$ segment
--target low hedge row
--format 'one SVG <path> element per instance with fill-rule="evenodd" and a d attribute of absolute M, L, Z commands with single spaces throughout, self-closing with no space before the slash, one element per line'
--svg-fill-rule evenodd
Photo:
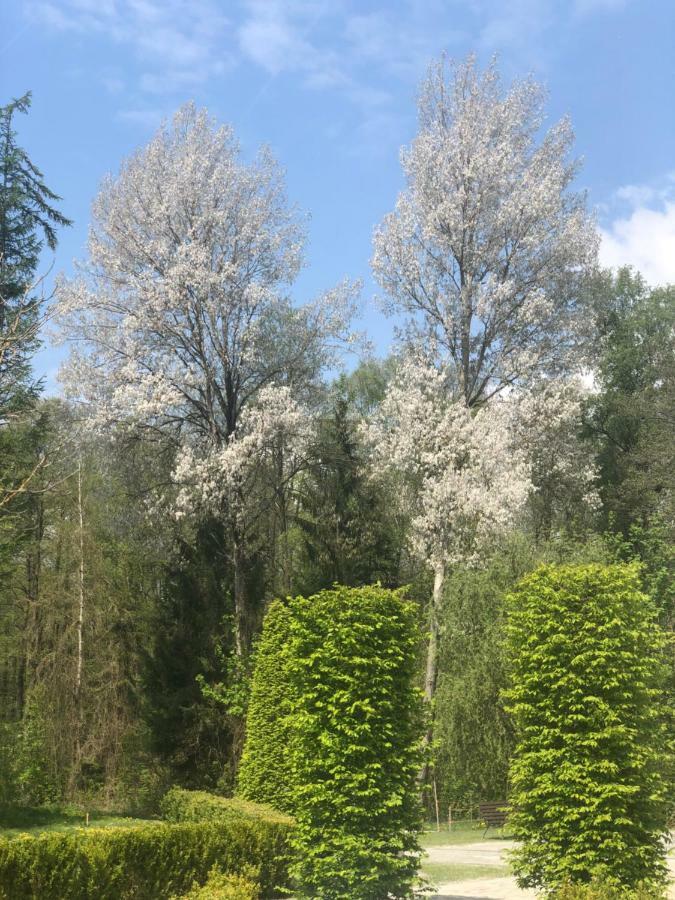
<path fill-rule="evenodd" d="M 224 874 L 214 869 L 210 874 L 207 882 L 203 885 L 197 885 L 179 900 L 259 900 L 260 896 L 259 886 L 254 878 L 238 874 Z"/>
<path fill-rule="evenodd" d="M 261 897 L 277 896 L 279 887 L 288 884 L 289 842 L 292 822 L 285 817 L 257 810 L 223 813 L 222 799 L 204 795 L 200 799 L 186 796 L 166 808 L 176 818 L 198 817 L 197 805 L 208 821 L 187 821 L 159 822 L 133 828 L 79 829 L 64 833 L 46 833 L 33 837 L 28 835 L 12 840 L 0 840 L 0 900 L 156 900 L 184 894 L 198 884 L 204 884 L 213 868 L 229 875 L 256 870 Z M 212 814 L 211 810 L 219 810 L 222 814 Z"/>
<path fill-rule="evenodd" d="M 267 822 L 283 829 L 291 829 L 294 820 L 289 816 L 281 813 L 269 806 L 248 801 L 238 798 L 226 798 L 203 791 L 192 791 L 175 787 L 168 791 L 160 803 L 160 808 L 163 818 L 170 822 L 232 821 L 242 819 Z"/>

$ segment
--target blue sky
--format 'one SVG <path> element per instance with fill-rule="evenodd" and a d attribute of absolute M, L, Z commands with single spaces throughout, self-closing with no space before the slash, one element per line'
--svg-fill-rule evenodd
<path fill-rule="evenodd" d="M 34 92 L 31 113 L 17 121 L 21 141 L 44 172 L 48 184 L 63 197 L 62 209 L 76 224 L 62 235 L 53 271 L 70 271 L 73 259 L 83 255 L 91 201 L 104 174 L 116 171 L 122 158 L 147 141 L 160 120 L 189 98 L 234 127 L 247 157 L 262 143 L 268 143 L 286 170 L 289 198 L 311 214 L 306 267 L 296 286 L 300 302 L 347 276 L 363 279 L 363 324 L 379 352 L 387 350 L 393 327 L 377 310 L 369 267 L 372 229 L 393 204 L 402 184 L 398 149 L 414 137 L 416 88 L 431 58 L 443 51 L 459 58 L 474 50 L 484 62 L 496 51 L 505 81 L 531 73 L 548 86 L 550 121 L 568 113 L 576 129 L 578 154 L 585 159 L 578 185 L 587 188 L 603 234 L 601 258 L 605 264 L 634 263 L 653 284 L 675 279 L 675 4 L 671 0 L 344 0 L 15 0 L 0 5 L 0 103 L 29 89 Z M 62 350 L 45 347 L 36 365 L 51 383 Z"/>

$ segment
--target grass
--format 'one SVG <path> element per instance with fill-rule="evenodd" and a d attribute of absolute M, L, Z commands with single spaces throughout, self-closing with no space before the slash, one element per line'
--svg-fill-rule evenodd
<path fill-rule="evenodd" d="M 427 862 L 422 864 L 421 873 L 434 883 L 440 883 L 482 878 L 504 877 L 510 874 L 507 866 L 499 865 L 484 865 L 453 863 L 435 863 Z"/>
<path fill-rule="evenodd" d="M 22 807 L 13 806 L 9 807 L 0 807 L 0 837 L 10 839 L 26 833 L 35 835 L 44 832 L 67 831 L 86 826 L 87 822 L 86 813 L 83 809 L 72 806 Z M 149 820 L 98 810 L 89 810 L 89 826 L 102 827 L 132 827 L 144 824 Z"/>
<path fill-rule="evenodd" d="M 459 821 L 453 825 L 449 831 L 446 824 L 439 833 L 434 827 L 422 832 L 420 836 L 420 843 L 423 848 L 488 841 L 496 839 L 508 839 L 510 836 L 507 828 L 491 828 L 486 832 L 485 826 L 481 826 L 477 822 Z"/>

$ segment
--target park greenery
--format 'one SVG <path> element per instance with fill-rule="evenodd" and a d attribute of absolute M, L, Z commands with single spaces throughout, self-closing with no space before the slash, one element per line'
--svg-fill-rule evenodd
<path fill-rule="evenodd" d="M 509 827 L 520 842 L 512 866 L 521 883 L 563 900 L 663 896 L 668 826 L 675 810 L 673 629 L 675 625 L 674 551 L 675 285 L 651 285 L 633 268 L 601 269 L 595 220 L 575 182 L 578 170 L 569 120 L 546 127 L 544 90 L 530 78 L 504 88 L 495 61 L 482 71 L 472 58 L 433 63 L 420 89 L 418 134 L 401 155 L 405 186 L 374 234 L 372 267 L 399 334 L 387 358 L 375 358 L 352 327 L 361 287 L 347 278 L 302 306 L 294 299 L 294 281 L 304 263 L 304 218 L 286 195 L 282 169 L 268 148 L 246 160 L 231 129 L 188 102 L 105 181 L 93 203 L 87 252 L 72 276 L 47 277 L 51 252 L 69 221 L 18 137 L 30 93 L 0 108 L 0 829 L 0 898 L 259 898 L 287 893 L 326 900 L 408 898 L 417 886 L 422 821 L 475 816 L 480 801 L 509 801 Z M 59 396 L 47 395 L 32 368 L 47 324 L 70 349 Z"/>

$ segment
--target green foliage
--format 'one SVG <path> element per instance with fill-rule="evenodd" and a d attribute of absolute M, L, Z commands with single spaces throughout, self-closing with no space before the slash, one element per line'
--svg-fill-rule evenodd
<path fill-rule="evenodd" d="M 238 792 L 243 798 L 273 806 L 277 809 L 290 812 L 292 808 L 292 787 L 289 774 L 290 727 L 288 717 L 291 710 L 291 700 L 287 670 L 290 650 L 290 608 L 281 601 L 275 601 L 270 607 L 264 621 L 262 633 L 256 649 L 255 665 L 246 726 L 247 735 L 238 775 Z"/>
<path fill-rule="evenodd" d="M 419 857 L 417 835 L 420 813 L 415 778 L 420 766 L 419 748 L 421 731 L 419 691 L 415 687 L 418 638 L 415 607 L 399 594 L 379 587 L 357 589 L 338 587 L 307 599 L 298 596 L 291 604 L 292 651 L 288 671 L 293 708 L 291 715 L 294 797 L 296 861 L 292 869 L 304 896 L 324 900 L 378 900 L 411 896 Z"/>
<path fill-rule="evenodd" d="M 14 125 L 15 114 L 28 112 L 32 97 L 30 92 L 0 108 L 0 427 L 33 406 L 41 385 L 32 383 L 31 358 L 39 346 L 40 310 L 43 300 L 34 283 L 41 252 L 45 242 L 52 251 L 57 245 L 56 228 L 72 224 L 54 205 L 60 198 L 43 182 L 43 175 L 18 143 Z M 0 479 L 0 500 L 2 484 Z"/>
<path fill-rule="evenodd" d="M 169 769 L 172 781 L 193 788 L 214 789 L 222 785 L 230 788 L 237 750 L 236 735 L 240 725 L 206 687 L 227 680 L 226 661 L 222 651 L 223 624 L 233 612 L 227 587 L 228 575 L 223 549 L 225 542 L 222 525 L 212 520 L 200 522 L 193 535 L 175 537 L 175 549 L 163 574 L 164 586 L 151 623 L 151 647 L 145 661 L 145 689 L 147 717 L 151 749 Z"/>
<path fill-rule="evenodd" d="M 12 840 L 0 840 L 0 899 L 7 900 L 132 900 L 151 900 L 183 893 L 191 888 L 194 882 L 203 883 L 214 866 L 228 874 L 242 873 L 243 867 L 253 865 L 259 872 L 261 895 L 265 897 L 276 896 L 277 887 L 286 881 L 288 827 L 275 821 L 240 817 L 221 821 L 187 822 L 176 824 L 158 823 L 131 828 L 81 829 L 67 833 L 49 833 L 34 837 L 25 836 Z"/>
<path fill-rule="evenodd" d="M 662 888 L 639 885 L 633 890 L 627 888 L 619 882 L 605 880 L 601 881 L 594 879 L 590 884 L 578 884 L 566 883 L 554 893 L 555 900 L 663 900 L 664 892 Z"/>
<path fill-rule="evenodd" d="M 672 523 L 675 506 L 675 488 L 672 447 L 672 424 L 675 411 L 675 361 L 672 351 L 672 337 L 675 326 L 675 285 L 651 290 L 639 275 L 624 267 L 613 277 L 609 272 L 599 275 L 593 292 L 601 353 L 598 366 L 599 391 L 589 405 L 588 431 L 596 438 L 600 471 L 600 489 L 607 523 L 611 522 L 627 538 L 631 526 L 656 515 Z"/>
<path fill-rule="evenodd" d="M 675 628 L 675 544 L 672 539 L 672 527 L 656 515 L 648 524 L 635 523 L 630 526 L 627 540 L 619 533 L 609 532 L 605 538 L 615 561 L 639 562 L 643 590 L 651 597 L 657 607 L 660 624 L 671 631 Z"/>
<path fill-rule="evenodd" d="M 388 374 L 386 365 L 371 361 L 360 365 L 350 376 L 342 375 L 332 386 L 327 407 L 318 420 L 317 440 L 309 469 L 303 478 L 294 530 L 300 558 L 298 577 L 293 580 L 303 592 L 314 592 L 334 584 L 359 585 L 381 582 L 387 585 L 398 584 L 400 546 L 404 539 L 394 514 L 394 506 L 380 484 L 376 486 L 368 474 L 363 443 L 359 435 L 360 418 L 374 407 L 383 394 Z"/>
<path fill-rule="evenodd" d="M 500 695 L 506 680 L 503 639 L 505 615 L 504 597 L 522 577 L 544 561 L 554 563 L 560 561 L 593 562 L 606 558 L 606 549 L 600 541 L 580 543 L 565 537 L 539 544 L 524 535 L 514 534 L 500 542 L 480 567 L 457 567 L 447 578 L 441 617 L 442 634 L 439 657 L 439 674 L 435 705 L 435 775 L 443 817 L 449 805 L 466 809 L 481 801 L 504 799 L 507 795 L 508 768 L 514 742 L 512 725 L 504 710 Z"/>
<path fill-rule="evenodd" d="M 470 805 L 476 801 L 505 798 L 509 760 L 513 744 L 512 728 L 500 699 L 500 692 L 504 685 L 504 666 L 502 644 L 504 615 L 503 595 L 524 571 L 523 560 L 504 554 L 498 555 L 480 570 L 459 568 L 448 577 L 442 613 L 443 636 L 441 642 L 435 714 L 435 769 L 438 791 L 443 811 L 450 805 Z"/>
<path fill-rule="evenodd" d="M 237 798 L 227 798 L 201 791 L 192 791 L 174 787 L 166 793 L 160 804 L 161 813 L 168 822 L 229 821 L 243 819 L 273 823 L 290 830 L 294 824 L 292 818 L 269 806 Z"/>
<path fill-rule="evenodd" d="M 197 883 L 181 900 L 259 900 L 260 890 L 253 874 L 224 874 L 215 866 L 211 871 L 205 884 L 200 887 Z"/>
<path fill-rule="evenodd" d="M 55 770 L 54 761 L 48 756 L 46 736 L 49 720 L 49 714 L 45 701 L 45 692 L 41 686 L 31 692 L 25 704 L 22 718 L 15 731 L 15 740 L 9 770 L 13 779 L 17 797 L 22 803 L 38 805 L 56 802 L 60 798 L 63 786 L 59 781 L 59 772 Z"/>
<path fill-rule="evenodd" d="M 564 883 L 614 879 L 628 890 L 641 882 L 659 887 L 665 875 L 663 838 L 666 831 L 665 736 L 663 697 L 665 636 L 659 628 L 653 603 L 641 590 L 636 565 L 542 567 L 523 579 L 507 600 L 507 637 L 511 684 L 506 696 L 517 733 L 517 744 L 511 768 L 510 829 L 523 842 L 514 855 L 514 867 L 521 885 L 554 890 Z"/>

